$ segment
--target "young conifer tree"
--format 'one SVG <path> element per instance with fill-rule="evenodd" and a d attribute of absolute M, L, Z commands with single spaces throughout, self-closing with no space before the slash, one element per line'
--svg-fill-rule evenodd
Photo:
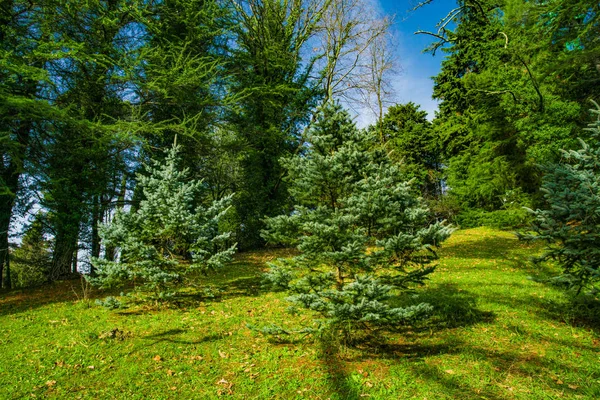
<path fill-rule="evenodd" d="M 314 126 L 309 133 L 309 142 L 303 153 L 284 160 L 291 192 L 296 205 L 291 213 L 268 219 L 263 235 L 268 242 L 297 246 L 301 255 L 271 264 L 267 279 L 274 287 L 289 291 L 292 295 L 288 298 L 293 304 L 321 313 L 327 323 L 348 332 L 355 329 L 394 325 L 418 319 L 432 309 L 424 303 L 408 307 L 395 307 L 389 300 L 395 295 L 423 282 L 435 268 L 431 263 L 437 258 L 435 250 L 452 232 L 452 228 L 441 222 L 430 223 L 428 211 L 390 160 L 385 152 L 378 150 L 376 137 L 355 127 L 348 113 L 338 105 L 328 104 L 321 111 Z M 276 333 L 279 328 L 273 327 L 265 330 Z"/>
<path fill-rule="evenodd" d="M 543 241 L 547 243 L 546 251 L 537 261 L 556 260 L 563 270 L 563 274 L 552 279 L 552 282 L 564 285 L 578 293 L 585 289 L 595 292 L 599 291 L 600 273 L 600 147 L 597 142 L 600 138 L 600 107 L 591 111 L 598 116 L 597 121 L 589 126 L 592 140 L 587 143 L 580 139 L 580 150 L 563 151 L 562 163 L 546 166 L 542 187 L 548 208 L 531 211 L 535 217 L 532 227 L 534 234 L 519 234 L 520 238 L 526 240 Z"/>
<path fill-rule="evenodd" d="M 180 162 L 178 155 L 179 147 L 175 145 L 168 151 L 164 162 L 153 161 L 151 166 L 145 166 L 146 174 L 138 174 L 138 181 L 142 188 L 144 196 L 136 210 L 128 212 L 118 211 L 111 223 L 100 227 L 100 235 L 105 246 L 119 248 L 120 254 L 117 261 L 96 258 L 91 261 L 96 268 L 95 275 L 87 278 L 94 284 L 103 287 L 119 286 L 128 281 L 134 280 L 145 288 L 150 289 L 160 294 L 182 282 L 183 277 L 190 272 L 199 272 L 204 273 L 220 267 L 231 259 L 237 245 L 226 247 L 230 232 L 219 233 L 219 222 L 229 207 L 231 196 L 205 204 L 202 194 L 202 182 L 189 180 L 189 171 L 177 169 Z"/>

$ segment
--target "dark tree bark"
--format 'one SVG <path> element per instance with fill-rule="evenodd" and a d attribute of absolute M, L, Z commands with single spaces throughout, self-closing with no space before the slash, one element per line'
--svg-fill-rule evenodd
<path fill-rule="evenodd" d="M 74 257 L 76 257 L 77 243 L 79 235 L 78 229 L 72 229 L 74 226 L 66 226 L 59 230 L 56 235 L 52 261 L 49 279 L 54 280 L 63 279 L 69 276 L 73 273 L 73 269 Z"/>

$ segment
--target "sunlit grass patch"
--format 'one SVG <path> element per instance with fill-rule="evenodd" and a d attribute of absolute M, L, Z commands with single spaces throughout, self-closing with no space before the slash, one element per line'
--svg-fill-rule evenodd
<path fill-rule="evenodd" d="M 189 288 L 175 305 L 136 305 L 124 310 L 109 311 L 97 306 L 86 307 L 73 290 L 80 282 L 63 282 L 42 288 L 0 294 L 0 398 L 77 398 L 162 399 L 230 397 L 244 399 L 356 399 L 364 397 L 379 399 L 414 398 L 505 399 L 600 398 L 600 333 L 593 303 L 581 301 L 581 311 L 573 310 L 561 291 L 528 279 L 530 275 L 555 273 L 551 267 L 535 267 L 526 260 L 541 249 L 517 241 L 510 233 L 480 228 L 456 232 L 440 252 L 439 267 L 425 287 L 416 290 L 417 298 L 406 298 L 401 301 L 427 301 L 435 307 L 430 319 L 422 325 L 382 333 L 380 337 L 341 347 L 335 337 L 308 337 L 301 340 L 276 343 L 249 330 L 247 324 L 263 325 L 274 321 L 288 328 L 312 324 L 312 316 L 302 313 L 296 316 L 286 314 L 285 294 L 269 292 L 260 285 L 265 262 L 292 254 L 285 249 L 239 254 L 233 264 L 207 277 L 199 277 L 197 287 Z M 203 290 L 208 287 L 216 294 L 208 297 Z"/>

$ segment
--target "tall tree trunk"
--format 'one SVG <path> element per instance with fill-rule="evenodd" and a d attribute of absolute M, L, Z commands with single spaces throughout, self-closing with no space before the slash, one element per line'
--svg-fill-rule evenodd
<path fill-rule="evenodd" d="M 6 252 L 8 252 L 8 234 L 11 212 L 12 214 L 12 197 L 10 193 L 0 195 L 0 288 L 4 287 L 3 275 L 6 256 Z M 5 39 L 5 32 L 4 27 L 8 26 L 11 20 L 13 2 L 9 0 L 4 2 L 0 3 L 0 43 L 3 43 Z M 3 169 L 3 164 L 0 164 L 0 170 L 2 173 L 0 179 L 5 179 L 8 172 Z M 5 150 L 0 151 L 0 159 L 5 159 Z M 0 129 L 4 130 L 4 121 L 0 119 Z"/>
<path fill-rule="evenodd" d="M 7 249 L 6 253 L 5 272 L 4 287 L 11 290 L 12 286 L 11 272 L 10 265 L 10 249 Z"/>
<path fill-rule="evenodd" d="M 98 226 L 101 222 L 102 213 L 100 201 L 100 196 L 97 195 L 93 197 L 93 203 L 91 227 L 92 231 L 91 244 L 91 257 L 98 258 L 100 254 L 100 239 L 98 230 Z M 90 265 L 90 274 L 95 274 L 95 269 L 92 263 Z"/>
<path fill-rule="evenodd" d="M 4 275 L 5 265 L 7 258 L 9 246 L 8 233 L 10 226 L 10 222 L 14 197 L 10 194 L 0 195 L 0 288 L 5 287 Z"/>
<path fill-rule="evenodd" d="M 5 287 L 10 286 L 10 282 L 9 269 L 3 282 L 2 273 L 8 256 L 10 223 L 12 216 L 12 212 L 16 196 L 19 190 L 19 180 L 21 172 L 23 168 L 23 161 L 26 149 L 29 145 L 30 133 L 32 126 L 31 122 L 22 122 L 16 130 L 16 134 L 18 147 L 12 154 L 0 153 L 3 158 L 7 156 L 10 160 L 6 168 L 0 167 L 0 180 L 4 181 L 8 193 L 0 194 L 0 282 L 0 286 Z M 25 86 L 29 89 L 31 85 Z"/>
<path fill-rule="evenodd" d="M 0 131 L 10 132 L 15 135 L 16 146 L 12 150 L 4 149 L 0 150 L 0 165 L 0 182 L 4 183 L 5 187 L 0 188 L 0 287 L 11 287 L 10 272 L 10 266 L 8 262 L 9 252 L 9 237 L 10 223 L 15 200 L 19 190 L 19 179 L 24 163 L 24 159 L 29 143 L 32 126 L 31 117 L 23 115 L 24 111 L 17 106 L 13 109 L 4 110 L 4 115 L 0 115 Z M 3 49 L 9 48 L 17 43 L 12 41 L 11 35 L 6 35 L 6 28 L 15 24 L 15 2 L 11 0 L 0 1 L 0 43 L 8 43 Z M 9 96 L 28 98 L 34 98 L 37 90 L 37 81 L 19 76 L 18 83 L 10 87 Z M 37 62 L 32 65 L 38 69 L 42 66 Z M 8 165 L 4 164 L 8 160 Z"/>
<path fill-rule="evenodd" d="M 118 195 L 117 204 L 117 212 L 123 209 L 125 201 L 126 190 L 127 180 L 127 176 L 124 174 L 122 178 L 120 190 Z M 105 259 L 109 261 L 114 261 L 116 257 L 116 247 L 112 246 L 106 246 L 105 253 Z"/>
<path fill-rule="evenodd" d="M 4 219 L 3 217 L 1 222 L 0 220 L 0 288 L 4 288 L 4 278 L 5 260 L 7 259 L 8 249 L 8 223 L 4 223 Z"/>
<path fill-rule="evenodd" d="M 55 238 L 55 243 L 49 279 L 52 280 L 57 280 L 67 277 L 72 273 L 74 257 L 76 257 L 77 243 L 79 233 L 77 228 L 70 224 L 59 228 Z"/>

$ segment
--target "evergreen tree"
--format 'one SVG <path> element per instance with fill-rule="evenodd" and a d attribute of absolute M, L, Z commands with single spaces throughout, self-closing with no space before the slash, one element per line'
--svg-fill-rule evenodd
<path fill-rule="evenodd" d="M 322 109 L 308 135 L 309 142 L 303 153 L 284 160 L 291 192 L 296 204 L 292 213 L 267 219 L 267 229 L 262 233 L 268 242 L 296 245 L 301 252 L 299 256 L 272 264 L 267 278 L 274 286 L 291 292 L 290 302 L 320 313 L 329 323 L 346 331 L 366 326 L 373 327 L 404 322 L 420 317 L 431 309 L 429 305 L 421 304 L 405 308 L 394 307 L 389 301 L 392 296 L 417 284 L 421 284 L 435 268 L 430 263 L 436 259 L 435 249 L 450 235 L 452 229 L 441 223 L 427 224 L 428 211 L 410 189 L 410 184 L 401 180 L 402 176 L 382 151 L 378 149 L 376 136 L 356 129 L 349 116 L 339 105 L 328 104 Z"/>
<path fill-rule="evenodd" d="M 12 278 L 15 287 L 27 287 L 41 284 L 48 281 L 49 273 L 51 262 L 50 242 L 46 239 L 45 215 L 39 213 L 25 231 L 23 237 L 21 245 L 13 251 L 11 260 Z"/>
<path fill-rule="evenodd" d="M 9 232 L 13 221 L 14 207 L 26 196 L 23 189 L 23 178 L 32 145 L 38 140 L 41 125 L 49 119 L 59 119 L 63 117 L 55 105 L 40 96 L 40 89 L 48 84 L 49 77 L 44 67 L 46 62 L 65 53 L 64 43 L 50 41 L 41 28 L 44 15 L 43 11 L 48 2 L 44 1 L 5 0 L 0 2 L 0 231 L 0 287 L 10 287 L 8 263 Z"/>
<path fill-rule="evenodd" d="M 153 290 L 158 294 L 164 294 L 166 289 L 180 283 L 185 275 L 191 272 L 205 273 L 221 266 L 229 260 L 235 251 L 236 245 L 226 248 L 224 244 L 230 236 L 229 232 L 219 233 L 219 221 L 226 211 L 231 197 L 226 197 L 218 201 L 210 201 L 205 205 L 202 201 L 203 182 L 199 181 L 188 181 L 189 169 L 179 170 L 178 165 L 182 162 L 178 156 L 179 146 L 173 146 L 163 163 L 155 161 L 152 166 L 146 166 L 146 174 L 137 174 L 144 198 L 136 210 L 118 212 L 111 223 L 100 228 L 100 235 L 105 245 L 118 248 L 121 256 L 115 261 L 96 258 L 92 261 L 96 269 L 94 276 L 88 278 L 93 284 L 105 287 L 117 286 L 131 280 L 142 283 L 143 287 Z"/>
<path fill-rule="evenodd" d="M 381 123 L 381 129 L 386 148 L 390 154 L 390 158 L 398 164 L 407 177 L 415 178 L 415 185 L 420 190 L 424 197 L 431 198 L 441 195 L 441 162 L 439 140 L 432 128 L 432 124 L 427 119 L 427 113 L 419 108 L 416 104 L 410 102 L 406 104 L 396 104 L 388 109 Z"/>
<path fill-rule="evenodd" d="M 59 53 L 45 64 L 51 82 L 44 87 L 43 94 L 67 116 L 61 120 L 53 120 L 43 127 L 40 140 L 36 142 L 35 159 L 31 169 L 37 184 L 36 189 L 42 194 L 40 205 L 48 211 L 48 219 L 53 228 L 54 242 L 51 276 L 55 279 L 67 276 L 76 269 L 77 254 L 83 243 L 97 257 L 100 246 L 96 228 L 106 207 L 105 200 L 115 197 L 122 179 L 122 172 L 126 167 L 124 157 L 134 138 L 129 127 L 122 121 L 131 120 L 131 107 L 124 98 L 130 94 L 130 66 L 134 53 L 136 38 L 130 26 L 135 22 L 133 12 L 135 4 L 125 0 L 108 0 L 85 2 L 73 2 L 62 0 L 48 0 L 40 15 L 42 32 L 53 42 L 62 43 L 64 53 Z M 91 235 L 87 238 L 82 235 L 91 230 Z"/>
<path fill-rule="evenodd" d="M 310 40 L 318 30 L 322 14 L 321 6 L 314 2 L 299 0 L 290 1 L 270 0 L 243 0 L 235 3 L 232 34 L 236 45 L 231 51 L 229 89 L 235 97 L 236 103 L 232 108 L 228 118 L 238 135 L 241 151 L 239 155 L 242 176 L 235 202 L 236 210 L 240 220 L 238 236 L 243 248 L 256 248 L 264 244 L 260 236 L 264 217 L 277 215 L 289 207 L 289 197 L 283 179 L 284 173 L 278 159 L 297 150 L 303 129 L 308 123 L 321 91 L 312 77 L 318 73 L 315 69 L 315 59 L 307 59 Z"/>
<path fill-rule="evenodd" d="M 440 72 L 434 79 L 434 97 L 441 101 L 434 127 L 439 138 L 444 163 L 447 167 L 447 182 L 451 192 L 464 208 L 475 208 L 490 211 L 505 208 L 505 197 L 517 192 L 526 206 L 538 200 L 541 175 L 537 166 L 542 163 L 555 162 L 562 148 L 574 148 L 577 126 L 583 111 L 581 104 L 586 97 L 572 97 L 564 91 L 566 75 L 561 78 L 547 74 L 548 60 L 560 58 L 564 48 L 557 48 L 541 14 L 548 10 L 549 3 L 554 8 L 565 1 L 525 2 L 521 0 L 460 0 L 457 7 L 439 25 L 433 50 L 443 46 L 442 50 L 446 55 Z"/>
<path fill-rule="evenodd" d="M 592 112 L 598 115 L 598 120 L 589 127 L 593 140 L 590 144 L 580 140 L 581 146 L 580 150 L 563 151 L 563 159 L 561 163 L 547 166 L 542 188 L 548 208 L 534 211 L 535 219 L 532 225 L 535 234 L 521 234 L 520 239 L 542 241 L 547 243 L 546 253 L 537 261 L 556 260 L 563 270 L 563 274 L 553 279 L 554 282 L 565 284 L 579 293 L 583 288 L 597 291 L 600 280 L 600 147 L 597 142 L 600 138 L 600 107 Z"/>
<path fill-rule="evenodd" d="M 140 7 L 137 18 L 144 27 L 139 55 L 140 59 L 136 71 L 135 97 L 142 115 L 143 124 L 141 131 L 146 144 L 142 155 L 155 159 L 163 156 L 163 149 L 168 148 L 177 134 L 183 166 L 190 169 L 191 178 L 198 179 L 206 177 L 206 168 L 210 168 L 210 162 L 206 159 L 212 157 L 213 135 L 228 96 L 223 87 L 223 75 L 226 70 L 225 57 L 228 39 L 229 22 L 228 9 L 219 0 L 168 0 L 150 3 L 145 7 Z"/>

